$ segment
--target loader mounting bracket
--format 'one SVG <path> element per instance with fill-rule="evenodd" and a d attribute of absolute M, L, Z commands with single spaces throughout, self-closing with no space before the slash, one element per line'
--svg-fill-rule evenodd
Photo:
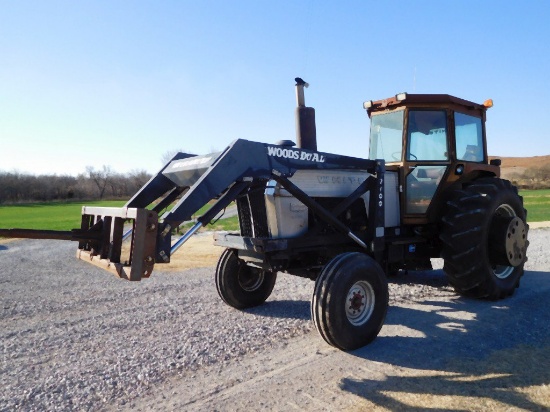
<path fill-rule="evenodd" d="M 136 281 L 149 277 L 153 270 L 155 260 L 158 220 L 157 212 L 141 208 L 121 208 L 83 207 L 81 229 L 90 231 L 99 230 L 101 234 L 101 240 L 80 241 L 76 257 L 107 270 L 119 277 L 127 280 Z M 131 242 L 128 250 L 123 249 L 124 231 L 124 225 L 131 222 Z"/>

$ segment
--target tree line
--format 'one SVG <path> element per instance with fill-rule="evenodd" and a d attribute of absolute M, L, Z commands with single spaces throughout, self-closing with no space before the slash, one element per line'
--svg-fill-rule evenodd
<path fill-rule="evenodd" d="M 151 175 L 141 169 L 124 174 L 115 172 L 108 165 L 98 169 L 88 166 L 85 172 L 77 176 L 61 175 L 35 175 L 16 172 L 10 172 L 0 171 L 0 204 L 58 201 L 83 200 L 123 199 L 128 199 L 132 196 L 150 179 Z M 550 164 L 537 168 L 528 168 L 524 172 L 511 175 L 509 179 L 521 189 L 533 189 L 550 188 Z M 167 152 L 166 157 L 171 158 L 172 154 Z"/>
<path fill-rule="evenodd" d="M 77 176 L 53 175 L 35 175 L 16 172 L 6 172 L 0 171 L 0 204 L 58 201 L 83 200 L 128 199 L 136 193 L 151 177 L 147 172 L 140 170 L 133 171 L 125 174 L 121 174 L 114 171 L 108 166 L 103 166 L 100 170 L 92 167 L 86 167 L 86 172 Z"/>
<path fill-rule="evenodd" d="M 523 189 L 545 189 L 550 188 L 550 165 L 545 165 L 541 167 L 533 167 L 525 169 L 523 172 L 511 174 L 509 178 L 518 188 Z"/>

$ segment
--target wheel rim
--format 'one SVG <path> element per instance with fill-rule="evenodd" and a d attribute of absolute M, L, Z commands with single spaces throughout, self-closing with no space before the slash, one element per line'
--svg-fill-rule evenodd
<path fill-rule="evenodd" d="M 349 289 L 345 303 L 345 312 L 348 319 L 353 326 L 360 326 L 365 324 L 372 314 L 375 306 L 375 294 L 371 284 L 365 281 L 358 281 Z"/>
<path fill-rule="evenodd" d="M 514 270 L 514 266 L 493 265 L 492 269 L 495 276 L 500 279 L 505 279 L 512 274 Z M 499 216 L 516 217 L 517 215 L 513 207 L 507 204 L 502 204 L 495 210 L 495 215 Z"/>
<path fill-rule="evenodd" d="M 243 290 L 250 292 L 257 290 L 260 287 L 264 280 L 264 270 L 254 269 L 247 266 L 243 266 L 239 271 L 238 276 L 238 280 L 239 284 Z"/>

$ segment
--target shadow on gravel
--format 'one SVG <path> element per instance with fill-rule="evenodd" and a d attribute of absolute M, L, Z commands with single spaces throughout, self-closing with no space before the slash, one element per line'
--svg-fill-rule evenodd
<path fill-rule="evenodd" d="M 388 277 L 388 283 L 400 285 L 403 284 L 414 284 L 438 287 L 442 287 L 449 286 L 448 278 L 442 270 L 427 270 L 425 271 L 401 271 L 396 275 Z"/>
<path fill-rule="evenodd" d="M 390 307 L 386 321 L 386 336 L 380 336 L 370 345 L 355 351 L 351 355 L 404 368 L 397 376 L 387 376 L 385 380 L 369 379 L 357 379 L 357 371 L 340 382 L 341 389 L 355 394 L 392 410 L 411 409 L 411 404 L 423 399 L 427 403 L 412 409 L 449 410 L 468 410 L 468 404 L 473 398 L 485 401 L 477 407 L 513 407 L 531 410 L 542 410 L 550 406 L 550 391 L 529 386 L 550 385 L 550 370 L 547 366 L 547 360 L 550 356 L 550 313 L 547 309 L 548 295 L 550 291 L 550 272 L 526 272 L 520 287 L 512 297 L 496 302 L 475 300 L 458 297 L 447 298 L 442 301 L 429 301 Z"/>
<path fill-rule="evenodd" d="M 245 312 L 261 316 L 277 318 L 297 319 L 302 320 L 310 320 L 310 301 L 281 300 L 279 301 L 269 301 L 262 305 L 245 310 Z"/>
<path fill-rule="evenodd" d="M 3 246 L 5 245 L 0 245 L 0 251 L 6 250 L 9 248 L 5 246 Z"/>

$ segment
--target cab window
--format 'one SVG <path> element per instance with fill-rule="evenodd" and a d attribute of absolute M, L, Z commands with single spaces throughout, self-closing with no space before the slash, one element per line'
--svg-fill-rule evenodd
<path fill-rule="evenodd" d="M 369 159 L 383 159 L 387 162 L 392 162 L 401 161 L 403 132 L 403 128 L 404 110 L 393 112 L 373 115 L 371 120 L 370 139 L 370 148 Z"/>
<path fill-rule="evenodd" d="M 414 110 L 410 110 L 408 117 L 408 139 L 406 159 L 410 161 L 443 161 L 448 160 L 447 133 L 446 111 Z"/>
<path fill-rule="evenodd" d="M 455 122 L 455 129 L 456 149 L 457 159 L 463 161 L 480 162 L 484 162 L 484 153 L 482 135 L 482 122 L 480 118 L 456 112 L 454 113 Z"/>

